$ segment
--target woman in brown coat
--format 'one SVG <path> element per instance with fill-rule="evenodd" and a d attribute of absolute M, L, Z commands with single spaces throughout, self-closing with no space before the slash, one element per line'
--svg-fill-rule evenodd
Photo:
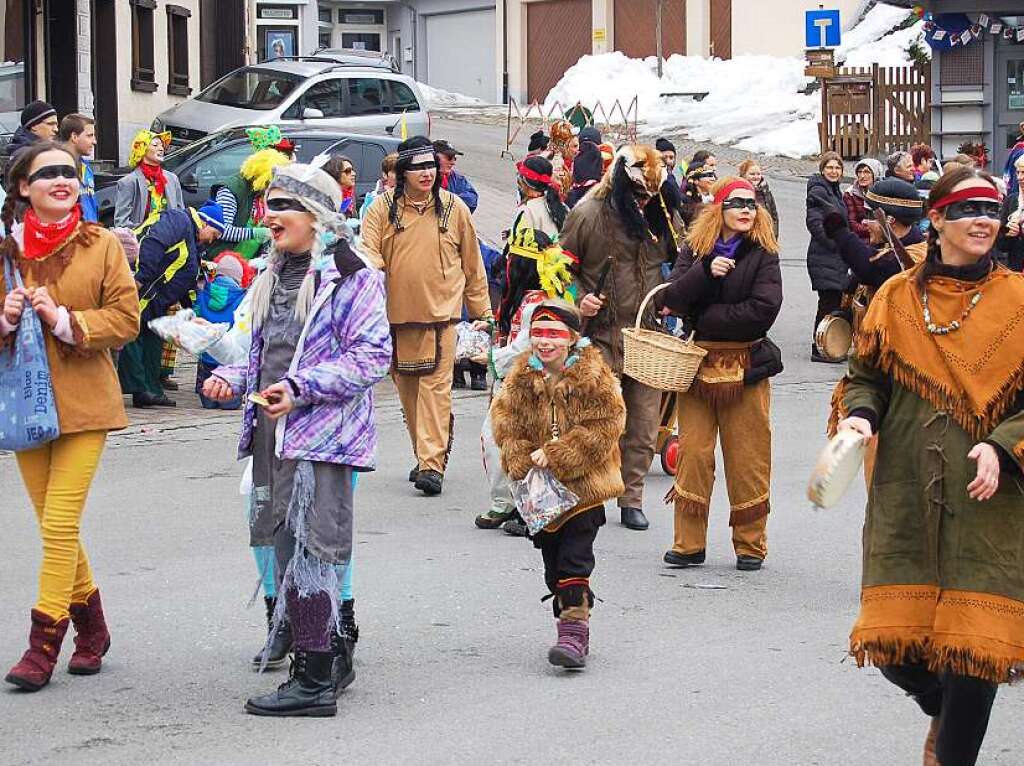
<path fill-rule="evenodd" d="M 619 439 L 625 427 L 625 407 L 618 381 L 596 348 L 580 336 L 580 313 L 564 301 L 548 300 L 536 306 L 530 324 L 531 351 L 523 354 L 504 383 L 490 410 L 495 440 L 500 449 L 503 468 L 512 481 L 524 479 L 531 468 L 546 468 L 579 498 L 579 503 L 533 536 L 534 545 L 541 550 L 545 568 L 545 580 L 554 600 L 553 605 L 558 624 L 558 643 L 548 651 L 551 664 L 569 668 L 584 668 L 589 646 L 589 613 L 594 598 L 588 581 L 595 565 L 593 546 L 598 530 L 605 522 L 604 503 L 623 492 Z"/>
<path fill-rule="evenodd" d="M 769 214 L 756 201 L 754 188 L 746 179 L 724 178 L 713 187 L 713 198 L 688 233 L 686 250 L 681 254 L 662 299 L 665 309 L 689 321 L 698 344 L 708 351 L 691 389 L 677 398 L 680 460 L 673 489 L 667 498 L 675 504 L 675 540 L 663 560 L 673 566 L 684 567 L 703 564 L 710 503 L 714 479 L 716 434 L 721 441 L 731 511 L 729 522 L 739 570 L 759 570 L 767 553 L 766 536 L 771 465 L 770 376 L 781 372 L 781 356 L 766 336 L 782 305 L 782 286 L 777 244 Z"/>
<path fill-rule="evenodd" d="M 9 235 L 0 246 L 0 258 L 10 258 L 22 276 L 24 287 L 9 291 L 0 283 L 3 312 L 0 322 L 0 347 L 8 345 L 17 332 L 25 306 L 34 309 L 43 328 L 61 436 L 41 446 L 16 453 L 19 470 L 39 520 L 43 550 L 38 601 L 32 611 L 28 651 L 6 676 L 7 682 L 33 692 L 49 683 L 70 620 L 76 630 L 75 647 L 68 672 L 85 675 L 98 672 L 110 642 L 100 599 L 80 537 L 81 514 L 108 432 L 128 425 L 110 350 L 134 339 L 139 330 L 139 303 L 136 287 L 118 238 L 97 225 L 80 220 L 77 160 L 56 144 L 40 142 L 23 152 L 10 170 L 7 196 L 0 218 Z M 14 222 L 15 205 L 27 205 L 23 224 Z"/>

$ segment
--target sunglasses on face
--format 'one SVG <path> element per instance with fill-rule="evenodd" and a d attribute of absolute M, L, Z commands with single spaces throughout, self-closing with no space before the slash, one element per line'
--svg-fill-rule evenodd
<path fill-rule="evenodd" d="M 300 212 L 305 213 L 310 212 L 302 204 L 293 198 L 283 197 L 275 197 L 266 201 L 266 206 L 268 210 L 275 212 Z"/>
<path fill-rule="evenodd" d="M 341 173 L 346 175 L 355 172 L 355 169 L 351 166 L 349 166 L 342 169 Z"/>
<path fill-rule="evenodd" d="M 945 216 L 947 220 L 959 220 L 969 218 L 986 218 L 999 221 L 1001 217 L 1001 203 L 991 200 L 964 200 L 949 205 L 945 210 Z"/>
<path fill-rule="evenodd" d="M 740 197 L 736 197 L 725 200 L 722 204 L 722 210 L 756 210 L 757 204 L 756 199 Z"/>
<path fill-rule="evenodd" d="M 28 181 L 31 184 L 39 180 L 54 180 L 58 178 L 64 178 L 70 180 L 78 177 L 76 168 L 71 165 L 49 165 L 41 168 L 29 176 Z"/>

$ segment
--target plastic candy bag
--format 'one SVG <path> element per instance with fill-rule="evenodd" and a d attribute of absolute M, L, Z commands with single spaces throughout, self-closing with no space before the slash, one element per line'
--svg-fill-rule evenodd
<path fill-rule="evenodd" d="M 531 535 L 537 534 L 546 526 L 574 507 L 579 503 L 579 497 L 554 477 L 549 469 L 533 467 L 523 480 L 509 482 L 514 501 Z"/>
<path fill-rule="evenodd" d="M 212 345 L 222 338 L 230 327 L 227 323 L 210 323 L 203 321 L 197 321 L 194 312 L 190 309 L 184 309 L 171 316 L 163 316 L 149 321 L 148 326 L 161 338 L 173 342 L 176 346 L 197 357 L 201 356 Z"/>
<path fill-rule="evenodd" d="M 485 363 L 489 352 L 490 344 L 490 338 L 487 332 L 473 330 L 472 324 L 468 322 L 460 322 L 456 327 L 457 336 L 456 353 L 456 361 L 466 360 Z"/>

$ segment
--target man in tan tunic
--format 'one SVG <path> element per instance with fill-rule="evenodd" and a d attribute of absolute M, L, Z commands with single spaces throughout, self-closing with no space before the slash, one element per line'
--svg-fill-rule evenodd
<path fill-rule="evenodd" d="M 387 307 L 394 343 L 392 374 L 403 408 L 417 463 L 409 478 L 426 495 L 440 494 L 452 436 L 451 393 L 456 340 L 455 324 L 460 321 L 464 303 L 472 319 L 488 320 L 492 317 L 485 270 L 469 208 L 456 196 L 441 188 L 433 146 L 428 139 L 418 135 L 399 145 L 396 188 L 379 196 L 370 207 L 362 224 L 362 245 L 369 258 L 386 273 Z"/>

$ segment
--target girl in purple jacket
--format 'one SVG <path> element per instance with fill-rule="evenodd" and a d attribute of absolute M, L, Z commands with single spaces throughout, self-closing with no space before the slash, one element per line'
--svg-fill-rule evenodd
<path fill-rule="evenodd" d="M 252 342 L 247 365 L 217 367 L 204 386 L 204 395 L 215 400 L 246 393 L 239 457 L 253 456 L 251 545 L 275 545 L 279 596 L 267 648 L 286 615 L 293 633 L 294 660 L 289 681 L 271 693 L 249 699 L 245 709 L 252 714 L 274 716 L 335 716 L 337 694 L 354 679 L 351 652 L 339 633 L 337 565 L 348 563 L 351 555 L 353 521 L 352 472 L 373 470 L 376 444 L 372 387 L 387 374 L 392 357 L 382 274 L 365 263 L 349 244 L 347 230 L 336 212 L 343 196 L 337 183 L 321 169 L 295 164 L 278 168 L 266 192 L 266 224 L 273 238 L 266 271 L 253 283 L 251 303 Z M 322 245 L 327 231 L 339 237 L 328 250 Z"/>

